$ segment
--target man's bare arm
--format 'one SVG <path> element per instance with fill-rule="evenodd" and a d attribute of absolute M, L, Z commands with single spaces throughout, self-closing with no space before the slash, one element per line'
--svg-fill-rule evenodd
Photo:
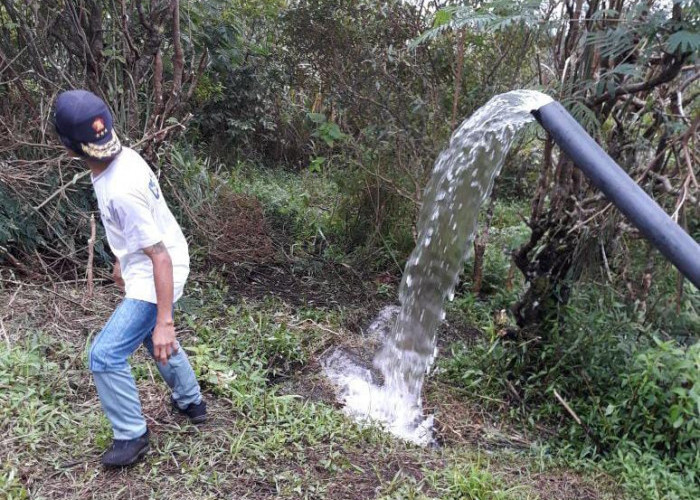
<path fill-rule="evenodd" d="M 164 244 L 160 242 L 142 250 L 152 260 L 157 302 L 157 315 L 156 324 L 153 335 L 154 353 L 156 360 L 162 363 L 166 363 L 171 354 L 176 350 L 176 346 L 172 307 L 174 294 L 173 269 L 171 258 Z"/>
<path fill-rule="evenodd" d="M 125 291 L 125 283 L 122 276 L 121 271 L 121 267 L 120 262 L 118 258 L 116 258 L 113 268 L 112 276 L 115 283 L 120 290 Z"/>

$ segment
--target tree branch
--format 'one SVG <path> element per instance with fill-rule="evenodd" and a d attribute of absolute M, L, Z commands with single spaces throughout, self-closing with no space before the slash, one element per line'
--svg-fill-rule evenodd
<path fill-rule="evenodd" d="M 173 31 L 172 38 L 174 51 L 173 64 L 173 77 L 171 94 L 165 106 L 164 116 L 169 115 L 172 110 L 177 107 L 180 101 L 180 94 L 182 85 L 184 66 L 184 57 L 181 40 L 179 6 L 179 0 L 171 0 L 172 18 L 172 27 Z"/>
<path fill-rule="evenodd" d="M 635 84 L 623 85 L 616 88 L 613 94 L 602 95 L 588 102 L 587 105 L 590 109 L 605 102 L 611 102 L 624 95 L 637 93 L 654 89 L 656 87 L 672 80 L 679 74 L 683 66 L 686 57 L 676 58 L 674 55 L 674 60 L 670 65 L 666 66 L 662 72 L 655 77 L 649 80 Z"/>

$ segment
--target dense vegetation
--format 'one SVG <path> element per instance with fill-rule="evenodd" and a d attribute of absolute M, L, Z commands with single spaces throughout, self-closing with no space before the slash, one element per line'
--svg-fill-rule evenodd
<path fill-rule="evenodd" d="M 50 106 L 59 90 L 88 87 L 111 104 L 123 142 L 143 152 L 159 175 L 172 205 L 190 235 L 198 279 L 197 301 L 182 317 L 198 340 L 192 355 L 211 392 L 228 401 L 252 431 L 240 460 L 256 472 L 237 475 L 276 486 L 277 495 L 325 497 L 329 489 L 308 489 L 312 468 L 282 479 L 258 471 L 298 459 L 288 448 L 333 443 L 338 432 L 375 451 L 389 445 L 386 438 L 353 430 L 331 409 L 276 397 L 266 384 L 317 371 L 316 357 L 335 340 L 327 330 L 357 331 L 357 324 L 372 319 L 358 313 L 357 295 L 371 296 L 373 304 L 395 300 L 398 277 L 414 242 L 416 217 L 433 162 L 458 123 L 495 94 L 518 88 L 536 88 L 560 100 L 621 166 L 696 239 L 700 241 L 700 164 L 698 160 L 700 9 L 693 0 L 666 2 L 610 0 L 483 1 L 257 0 L 32 1 L 0 0 L 0 275 L 4 301 L 0 319 L 15 327 L 0 348 L 0 427 L 4 433 L 21 421 L 27 450 L 42 449 L 40 435 L 66 423 L 40 416 L 68 412 L 67 402 L 86 398 L 70 378 L 80 360 L 38 324 L 12 320 L 12 305 L 23 284 L 56 295 L 55 284 L 82 279 L 90 247 L 90 215 L 96 207 L 80 163 L 69 160 L 52 135 Z M 699 498 L 700 490 L 700 295 L 588 182 L 542 131 L 533 129 L 522 136 L 496 184 L 441 338 L 441 357 L 428 385 L 427 404 L 447 396 L 457 404 L 474 405 L 537 437 L 521 455 L 583 470 L 607 470 L 632 498 Z M 393 498 L 436 496 L 451 498 L 505 498 L 519 493 L 500 483 L 475 461 L 467 472 L 430 464 L 427 479 L 393 480 L 384 469 L 377 493 Z M 3 458 L 0 495 L 22 496 L 33 472 Z M 290 441 L 256 442 L 268 430 L 270 415 L 292 429 Z M 98 276 L 108 277 L 109 252 L 99 238 L 94 246 Z M 330 454 L 323 473 L 337 478 L 348 468 Z M 292 299 L 300 282 L 314 301 L 309 308 Z M 242 449 L 243 434 L 207 444 Z M 46 390 L 45 380 L 67 376 L 66 386 Z M 337 295 L 329 274 L 353 292 Z M 453 453 L 460 454 L 446 425 L 441 428 Z M 223 298 L 229 285 L 235 287 L 236 307 Z M 425 459 L 401 448 L 412 464 Z M 281 303 L 265 301 L 267 293 L 282 295 Z M 27 400 L 36 413 L 20 411 Z"/>

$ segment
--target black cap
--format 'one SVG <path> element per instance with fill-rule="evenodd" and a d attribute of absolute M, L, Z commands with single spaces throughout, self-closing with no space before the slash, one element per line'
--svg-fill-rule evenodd
<path fill-rule="evenodd" d="M 113 129 L 113 119 L 108 107 L 101 99 L 91 92 L 83 90 L 74 90 L 61 93 L 55 103 L 54 125 L 63 144 L 77 153 L 86 157 L 101 160 L 111 159 L 121 151 L 121 144 Z"/>

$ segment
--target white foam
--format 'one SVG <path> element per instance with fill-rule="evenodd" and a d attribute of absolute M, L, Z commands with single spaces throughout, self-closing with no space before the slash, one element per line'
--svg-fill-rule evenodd
<path fill-rule="evenodd" d="M 428 446 L 434 442 L 433 431 L 433 416 L 424 416 L 420 402 L 413 399 L 407 393 L 395 390 L 387 385 L 381 386 L 373 382 L 373 378 L 370 370 L 361 366 L 345 353 L 342 348 L 338 348 L 322 361 L 324 372 L 337 388 L 339 401 L 344 404 L 343 412 L 362 425 L 376 425 L 397 437 L 420 446 Z"/>

